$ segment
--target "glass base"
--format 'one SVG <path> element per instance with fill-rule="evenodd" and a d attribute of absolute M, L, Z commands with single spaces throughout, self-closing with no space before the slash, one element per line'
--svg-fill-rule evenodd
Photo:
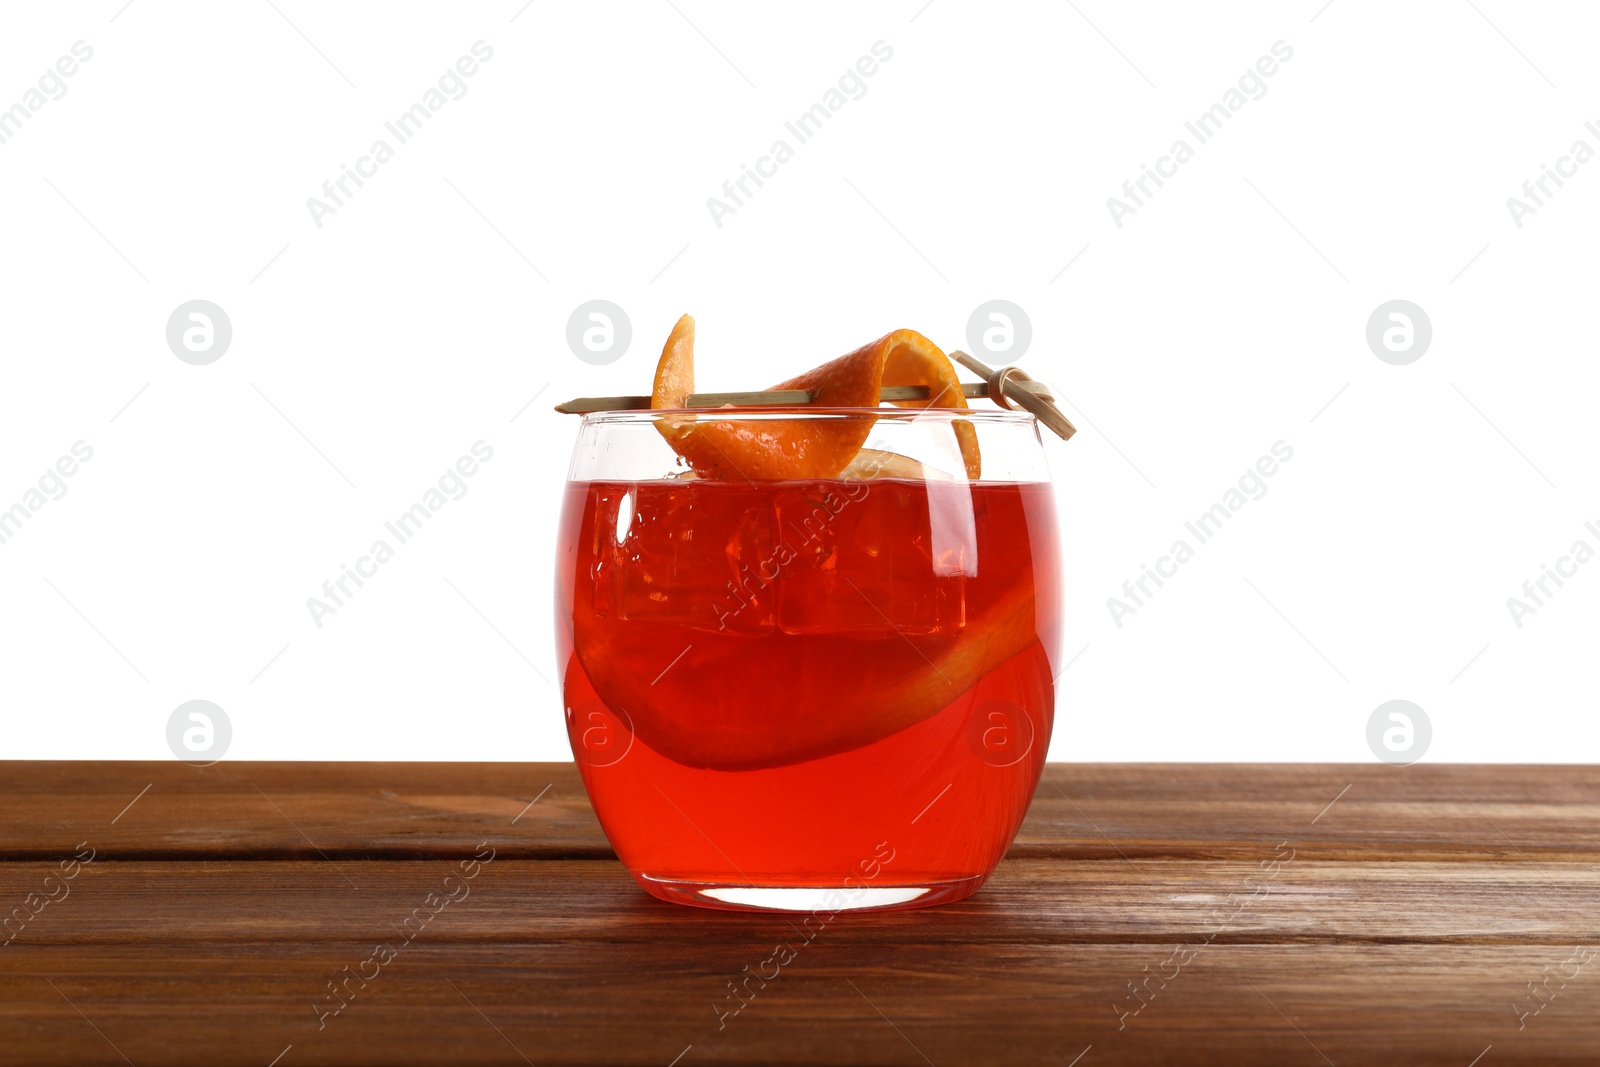
<path fill-rule="evenodd" d="M 827 914 L 849 911 L 904 910 L 949 903 L 969 897 L 984 883 L 986 875 L 904 884 L 871 884 L 842 888 L 837 885 L 787 886 L 674 880 L 638 873 L 635 880 L 650 894 L 665 901 L 718 910 Z"/>

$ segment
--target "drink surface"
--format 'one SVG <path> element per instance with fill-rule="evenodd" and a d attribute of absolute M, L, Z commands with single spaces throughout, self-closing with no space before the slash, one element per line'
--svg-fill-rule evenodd
<path fill-rule="evenodd" d="M 1050 735 L 1061 610 L 1054 505 L 1049 485 L 879 479 L 747 483 L 694 479 L 572 483 L 565 502 L 558 569 L 558 646 L 570 737 L 597 812 L 620 856 L 637 876 L 692 881 L 760 881 L 788 885 L 833 885 L 868 863 L 894 884 L 983 876 L 1015 833 L 1038 777 Z"/>

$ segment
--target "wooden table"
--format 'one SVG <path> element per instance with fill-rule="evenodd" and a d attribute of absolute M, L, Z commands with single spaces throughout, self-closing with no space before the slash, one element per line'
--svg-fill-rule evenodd
<path fill-rule="evenodd" d="M 1591 767 L 1278 765 L 1051 765 L 1016 844 L 984 891 L 962 903 L 920 911 L 839 916 L 719 1030 L 727 983 L 793 935 L 788 918 L 686 909 L 644 896 L 612 857 L 570 764 L 230 764 L 198 769 L 175 763 L 0 763 L 0 911 L 11 915 L 0 951 L 0 1064 L 199 1064 L 594 1063 L 1052 1064 L 1472 1064 L 1600 1062 L 1600 783 Z M 402 935 L 400 924 L 428 901 L 430 921 Z"/>

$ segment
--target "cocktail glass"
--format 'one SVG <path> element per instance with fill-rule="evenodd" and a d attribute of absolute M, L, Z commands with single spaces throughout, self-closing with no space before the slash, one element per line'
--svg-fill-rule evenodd
<path fill-rule="evenodd" d="M 850 909 L 918 907 L 958 900 L 977 890 L 1010 846 L 1037 786 L 1052 728 L 1062 618 L 1057 513 L 1034 416 L 1015 411 L 806 408 L 596 412 L 582 418 L 561 518 L 557 572 L 557 649 L 570 743 L 593 807 L 619 858 L 642 888 L 661 899 L 713 908 L 806 911 L 826 916 Z M 686 467 L 658 432 L 698 420 L 760 434 L 785 433 L 812 420 L 848 421 L 865 434 L 866 445 L 838 478 L 775 481 L 703 475 Z M 964 468 L 958 433 L 978 440 L 983 474 L 974 480 Z"/>

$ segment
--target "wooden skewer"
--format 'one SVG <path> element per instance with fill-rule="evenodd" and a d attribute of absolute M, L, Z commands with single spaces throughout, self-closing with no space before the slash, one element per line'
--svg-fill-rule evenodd
<path fill-rule="evenodd" d="M 649 409 L 651 405 L 651 396 L 628 396 L 581 397 L 555 405 L 554 409 L 557 413 L 570 414 L 583 414 L 600 411 Z"/>
<path fill-rule="evenodd" d="M 703 393 L 691 394 L 686 401 L 687 408 L 714 408 L 730 404 L 737 407 L 806 405 L 812 402 L 811 393 L 805 390 L 773 390 L 775 391 Z M 558 413 L 577 414 L 609 410 L 637 410 L 650 408 L 651 399 L 647 396 L 578 397 L 554 407 Z M 927 399 L 931 393 L 927 386 L 891 386 L 880 389 L 880 401 Z M 1038 394 L 1046 399 L 1054 400 L 1045 384 L 1029 380 L 1009 382 L 1012 388 Z M 963 396 L 970 399 L 988 398 L 990 394 L 988 382 L 962 383 Z"/>
<path fill-rule="evenodd" d="M 1064 440 L 1069 438 L 1077 431 L 1056 406 L 1047 386 L 1034 380 L 1015 367 L 991 368 L 964 352 L 952 351 L 949 356 L 986 380 L 976 383 L 962 383 L 962 393 L 965 398 L 987 398 L 1004 408 L 1027 410 Z M 813 403 L 812 393 L 805 390 L 772 390 L 751 392 L 695 393 L 686 398 L 686 407 L 694 409 L 713 409 L 729 405 L 740 408 L 767 406 L 799 406 Z M 555 406 L 555 411 L 568 415 L 611 410 L 642 410 L 651 408 L 650 396 L 578 397 Z M 889 386 L 880 389 L 880 401 L 929 399 L 930 391 L 927 386 Z"/>

